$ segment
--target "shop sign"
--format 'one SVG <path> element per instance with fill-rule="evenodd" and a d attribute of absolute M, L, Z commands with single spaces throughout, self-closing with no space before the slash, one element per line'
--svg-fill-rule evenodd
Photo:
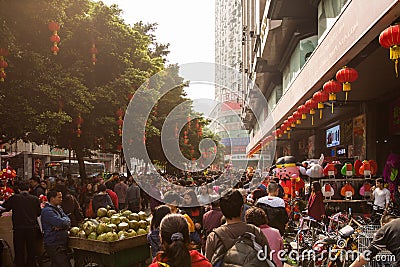
<path fill-rule="evenodd" d="M 353 136 L 354 154 L 355 158 L 357 155 L 359 159 L 365 159 L 366 157 L 366 117 L 364 113 L 363 115 L 353 118 Z"/>
<path fill-rule="evenodd" d="M 344 147 L 338 147 L 336 151 L 336 155 L 339 157 L 346 157 L 347 155 L 347 149 Z"/>
<path fill-rule="evenodd" d="M 50 154 L 53 155 L 68 156 L 68 151 L 69 150 L 60 148 L 54 147 L 52 147 L 50 151 Z"/>

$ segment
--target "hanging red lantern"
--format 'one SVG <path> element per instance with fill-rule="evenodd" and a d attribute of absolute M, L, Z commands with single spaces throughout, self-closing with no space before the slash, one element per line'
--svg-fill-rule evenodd
<path fill-rule="evenodd" d="M 305 102 L 305 105 L 309 111 L 310 116 L 311 114 L 311 120 L 313 126 L 314 124 L 314 119 L 313 115 L 315 114 L 315 109 L 318 107 L 318 103 L 314 100 L 312 99 L 310 99 Z"/>
<path fill-rule="evenodd" d="M 93 41 L 92 46 L 90 49 L 90 52 L 92 57 L 91 58 L 92 64 L 95 65 L 97 61 L 96 54 L 98 53 L 98 49 L 97 49 L 95 44 Z"/>
<path fill-rule="evenodd" d="M 50 40 L 53 44 L 52 48 L 51 46 L 51 50 L 55 56 L 56 55 L 59 51 L 58 43 L 60 42 L 60 37 L 58 36 L 58 32 L 60 28 L 60 26 L 57 22 L 53 21 L 51 21 L 48 25 L 49 30 L 53 32 L 53 34 L 50 38 Z"/>
<path fill-rule="evenodd" d="M 301 113 L 297 110 L 292 114 L 294 115 L 292 115 L 295 120 L 296 124 L 301 124 L 302 113 Z"/>
<path fill-rule="evenodd" d="M 124 115 L 124 111 L 120 108 L 119 108 L 116 113 L 116 114 L 118 117 L 122 117 Z"/>
<path fill-rule="evenodd" d="M 299 106 L 297 110 L 301 115 L 301 119 L 303 119 L 303 120 L 307 118 L 307 112 L 308 114 L 310 110 L 309 109 L 306 105 L 302 105 L 300 106 Z"/>
<path fill-rule="evenodd" d="M 357 80 L 358 78 L 358 72 L 353 68 L 349 68 L 346 66 L 343 67 L 343 68 L 339 70 L 336 74 L 336 79 L 343 84 L 343 90 L 346 94 L 345 100 L 347 101 L 348 97 L 348 92 L 351 91 L 351 83 Z"/>
<path fill-rule="evenodd" d="M 282 123 L 285 125 L 285 129 L 286 131 L 290 131 L 291 130 L 290 126 L 290 122 L 289 124 L 288 120 L 286 120 Z"/>
<path fill-rule="evenodd" d="M 292 115 L 288 117 L 288 123 L 289 123 L 291 128 L 292 128 L 296 127 L 296 123 L 295 125 L 296 120 L 293 115 Z"/>
<path fill-rule="evenodd" d="M 330 80 L 323 85 L 323 89 L 327 94 L 328 92 L 329 96 L 328 100 L 331 102 L 332 107 L 331 111 L 333 115 L 334 112 L 334 103 L 337 99 L 336 97 L 336 93 L 341 92 L 342 88 L 342 87 L 341 83 L 335 80 Z"/>
<path fill-rule="evenodd" d="M 282 137 L 283 131 L 282 130 L 278 128 L 276 131 L 276 135 L 278 138 Z"/>
<path fill-rule="evenodd" d="M 79 114 L 75 121 L 75 123 L 77 126 L 77 128 L 76 133 L 78 138 L 80 137 L 82 133 L 81 126 L 82 125 L 84 121 L 80 114 Z"/>
<path fill-rule="evenodd" d="M 121 136 L 122 136 L 122 131 L 123 121 L 124 111 L 120 108 L 116 111 L 116 116 L 117 114 L 118 118 L 116 122 L 118 126 L 118 135 Z"/>
<path fill-rule="evenodd" d="M 5 68 L 9 67 L 8 66 L 8 64 L 6 60 L 5 59 L 6 55 L 7 57 L 9 53 L 7 49 L 3 48 L 0 48 L 0 82 L 4 82 L 5 79 L 7 75 L 6 76 Z"/>
<path fill-rule="evenodd" d="M 400 25 L 396 24 L 387 28 L 383 31 L 381 33 L 379 37 L 379 42 L 382 47 L 391 49 L 390 50 L 390 59 L 394 61 L 395 63 L 395 69 L 396 77 L 398 77 L 398 61 L 400 57 Z"/>
<path fill-rule="evenodd" d="M 315 100 L 318 104 L 317 106 L 320 111 L 320 119 L 322 119 L 322 113 L 324 106 L 324 102 L 327 102 L 329 98 L 329 95 L 324 91 L 317 91 L 313 96 L 313 100 Z"/>

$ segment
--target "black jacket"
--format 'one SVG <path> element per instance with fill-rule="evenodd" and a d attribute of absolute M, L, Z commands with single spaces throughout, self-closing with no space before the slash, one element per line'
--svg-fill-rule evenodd
<path fill-rule="evenodd" d="M 106 209 L 108 205 L 109 207 L 110 205 L 111 209 L 115 209 L 115 208 L 109 195 L 107 193 L 105 194 L 98 194 L 94 195 L 92 205 L 93 211 L 96 215 L 97 214 L 97 210 L 102 207 Z"/>
<path fill-rule="evenodd" d="M 14 230 L 19 229 L 30 229 L 35 228 L 39 229 L 37 218 L 41 213 L 40 202 L 38 197 L 31 195 L 26 192 L 21 192 L 23 193 L 16 194 L 12 196 L 1 205 L 6 209 L 6 211 L 12 210 L 12 216 L 13 228 Z"/>
<path fill-rule="evenodd" d="M 288 221 L 289 221 L 288 216 L 288 215 L 285 208 L 283 207 L 272 207 L 266 204 L 262 203 L 257 203 L 257 205 L 256 206 L 261 208 L 265 211 L 269 226 L 278 229 L 282 237 L 285 231 L 285 226 Z"/>

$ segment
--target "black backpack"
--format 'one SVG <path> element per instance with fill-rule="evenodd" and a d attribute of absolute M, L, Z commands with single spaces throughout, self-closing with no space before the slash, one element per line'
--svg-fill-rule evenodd
<path fill-rule="evenodd" d="M 235 240 L 232 246 L 227 245 L 224 240 L 227 240 L 220 234 L 224 232 L 216 230 L 213 231 L 222 243 L 222 245 L 217 248 L 211 260 L 211 264 L 215 267 L 275 267 L 276 265 L 265 254 L 265 248 L 264 248 L 256 242 L 254 233 L 246 232 Z"/>

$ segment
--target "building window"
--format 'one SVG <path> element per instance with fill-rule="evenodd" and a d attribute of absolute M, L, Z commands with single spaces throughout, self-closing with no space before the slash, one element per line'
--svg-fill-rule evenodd
<path fill-rule="evenodd" d="M 319 2 L 318 11 L 318 37 L 319 43 L 334 24 L 337 19 L 337 18 L 342 11 L 342 9 L 348 1 L 349 0 L 323 0 Z"/>

